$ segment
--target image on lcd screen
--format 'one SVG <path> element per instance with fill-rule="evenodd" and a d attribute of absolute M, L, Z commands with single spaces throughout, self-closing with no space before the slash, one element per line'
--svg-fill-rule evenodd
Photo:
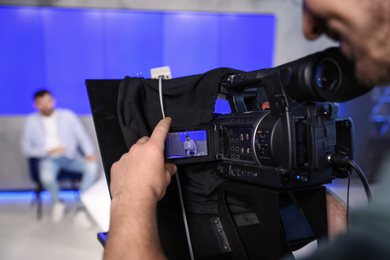
<path fill-rule="evenodd" d="M 196 157 L 203 156 L 208 156 L 207 135 L 207 130 L 196 130 L 192 131 L 172 132 L 168 133 L 166 145 L 166 155 L 167 159 L 184 158 Z"/>

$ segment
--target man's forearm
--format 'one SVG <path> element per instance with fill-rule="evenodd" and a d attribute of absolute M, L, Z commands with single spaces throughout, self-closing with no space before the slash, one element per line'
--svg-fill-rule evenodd
<path fill-rule="evenodd" d="M 158 236 L 156 217 L 156 203 L 150 200 L 134 197 L 130 199 L 122 198 L 119 196 L 112 200 L 111 209 L 111 222 L 106 246 L 104 255 L 104 259 L 131 259 L 145 259 L 166 259 L 161 249 Z"/>
<path fill-rule="evenodd" d="M 346 232 L 347 228 L 347 207 L 346 205 L 334 192 L 327 188 L 326 200 L 327 202 L 327 212 L 328 218 L 327 216 L 328 224 L 328 235 L 330 239 L 333 239 L 338 234 Z"/>

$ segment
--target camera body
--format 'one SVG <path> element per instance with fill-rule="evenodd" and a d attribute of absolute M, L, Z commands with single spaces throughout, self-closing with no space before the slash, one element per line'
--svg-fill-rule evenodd
<path fill-rule="evenodd" d="M 353 159 L 353 119 L 338 117 L 338 105 L 332 102 L 346 101 L 369 91 L 370 87 L 360 84 L 353 75 L 354 64 L 344 57 L 337 48 L 332 48 L 274 68 L 227 76 L 221 81 L 220 96 L 228 100 L 233 112 L 225 115 L 215 115 L 213 122 L 205 126 L 176 128 L 167 135 L 167 160 L 179 164 L 194 163 L 212 161 L 216 161 L 216 172 L 223 177 L 278 189 L 291 189 L 314 186 L 330 182 L 336 177 L 345 177 L 350 169 L 346 167 L 342 168 L 331 165 L 329 157 L 339 153 Z M 202 148 L 191 154 L 176 156 L 171 148 L 181 146 L 172 134 L 190 137 L 198 131 L 202 131 L 202 138 L 196 137 L 194 143 L 198 142 Z M 270 106 L 270 111 L 248 111 L 247 99 L 259 100 L 260 89 L 264 89 Z"/>
<path fill-rule="evenodd" d="M 338 118 L 338 105 L 328 103 L 308 103 L 287 112 L 278 117 L 274 117 L 270 112 L 258 112 L 218 116 L 215 120 L 216 132 L 216 147 L 217 171 L 220 176 L 270 187 L 282 189 L 305 187 L 331 182 L 335 177 L 332 166 L 327 161 L 327 155 L 334 154 L 337 144 L 337 131 L 345 132 L 349 129 L 341 129 L 345 124 L 338 125 L 337 121 L 346 120 L 352 124 L 351 119 L 344 119 Z M 350 132 L 345 136 L 352 139 L 352 128 L 349 128 Z M 352 146 L 346 148 L 352 151 Z"/>
<path fill-rule="evenodd" d="M 351 119 L 338 117 L 338 105 L 326 101 L 325 103 L 306 103 L 277 117 L 272 116 L 271 112 L 255 111 L 222 115 L 216 115 L 212 124 L 206 126 L 175 128 L 168 134 L 167 143 L 167 160 L 177 164 L 183 164 L 216 161 L 216 171 L 222 177 L 280 189 L 287 189 L 312 186 L 330 182 L 336 177 L 332 166 L 327 162 L 327 156 L 336 152 L 336 147 L 342 146 L 352 158 L 353 144 L 353 128 Z M 197 153 L 192 155 L 185 153 L 181 156 L 174 156 L 174 149 L 183 149 L 183 142 L 176 136 L 190 136 L 197 144 Z M 201 133 L 202 138 L 196 137 Z"/>

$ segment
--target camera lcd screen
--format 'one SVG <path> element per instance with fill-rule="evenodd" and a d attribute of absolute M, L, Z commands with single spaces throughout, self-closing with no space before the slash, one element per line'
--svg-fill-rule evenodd
<path fill-rule="evenodd" d="M 200 157 L 208 156 L 209 154 L 208 149 L 208 145 L 207 130 L 192 130 L 188 131 L 169 132 L 167 137 L 166 148 L 166 159 L 176 159 Z"/>

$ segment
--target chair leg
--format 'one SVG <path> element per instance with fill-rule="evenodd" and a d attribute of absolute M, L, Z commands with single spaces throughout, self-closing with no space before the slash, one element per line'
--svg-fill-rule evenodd
<path fill-rule="evenodd" d="M 37 203 L 37 220 L 40 220 L 42 217 L 42 199 L 40 195 L 43 189 L 42 184 L 39 183 L 37 188 L 36 191 L 36 197 L 35 199 Z"/>
<path fill-rule="evenodd" d="M 80 199 L 80 194 L 79 185 L 80 181 L 78 180 L 71 180 L 71 188 L 74 192 L 75 193 L 75 197 L 76 199 Z"/>
<path fill-rule="evenodd" d="M 41 198 L 39 198 L 37 206 L 37 220 L 41 220 L 42 216 L 42 202 Z"/>

